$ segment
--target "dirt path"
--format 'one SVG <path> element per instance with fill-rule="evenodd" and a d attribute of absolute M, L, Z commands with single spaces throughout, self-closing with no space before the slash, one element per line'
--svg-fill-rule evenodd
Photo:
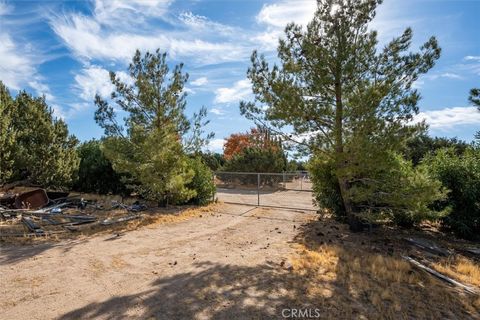
<path fill-rule="evenodd" d="M 48 319 L 117 318 L 198 319 L 279 318 L 278 307 L 289 301 L 287 288 L 280 284 L 287 271 L 282 262 L 292 252 L 291 243 L 301 222 L 312 218 L 314 214 L 275 209 L 267 210 L 243 206 L 221 205 L 214 214 L 170 224 L 150 226 L 120 235 L 98 236 L 82 240 L 22 247 L 2 246 L 0 254 L 0 319 Z"/>

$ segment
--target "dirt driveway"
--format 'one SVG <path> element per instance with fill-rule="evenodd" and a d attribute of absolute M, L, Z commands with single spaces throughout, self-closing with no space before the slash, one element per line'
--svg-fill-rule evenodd
<path fill-rule="evenodd" d="M 266 209 L 224 204 L 217 206 L 213 213 L 185 221 L 162 225 L 149 226 L 119 235 L 101 235 L 74 241 L 18 247 L 2 245 L 0 256 L 0 319 L 85 319 L 102 318 L 209 319 L 248 319 L 281 318 L 281 308 L 296 302 L 284 279 L 289 274 L 287 258 L 294 252 L 292 243 L 300 224 L 315 217 L 313 213 L 275 209 Z"/>

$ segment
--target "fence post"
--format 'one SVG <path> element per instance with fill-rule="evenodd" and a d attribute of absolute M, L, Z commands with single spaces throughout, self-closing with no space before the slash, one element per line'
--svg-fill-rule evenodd
<path fill-rule="evenodd" d="M 301 184 L 301 191 L 303 191 L 303 175 L 299 176 L 302 178 L 300 178 Z"/>
<path fill-rule="evenodd" d="M 260 206 L 260 173 L 257 173 L 257 206 Z"/>

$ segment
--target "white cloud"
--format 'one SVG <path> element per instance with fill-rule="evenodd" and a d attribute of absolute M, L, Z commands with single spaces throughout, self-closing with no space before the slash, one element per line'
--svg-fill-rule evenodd
<path fill-rule="evenodd" d="M 225 113 L 225 111 L 219 108 L 212 108 L 211 107 L 210 112 L 217 115 L 224 115 Z"/>
<path fill-rule="evenodd" d="M 480 61 L 480 56 L 466 56 L 464 59 L 468 61 L 473 61 L 471 60 L 476 61 Z"/>
<path fill-rule="evenodd" d="M 192 85 L 196 86 L 200 86 L 204 85 L 208 83 L 208 81 L 207 77 L 200 77 L 191 82 Z"/>
<path fill-rule="evenodd" d="M 234 35 L 238 36 L 239 34 L 237 29 L 233 27 L 213 21 L 204 16 L 198 15 L 191 12 L 184 12 L 179 15 L 179 19 L 189 30 L 197 33 L 200 32 L 210 32 L 214 31 L 217 35 L 221 35 L 226 36 Z"/>
<path fill-rule="evenodd" d="M 101 67 L 93 65 L 82 69 L 81 72 L 74 77 L 76 83 L 74 86 L 79 92 L 81 98 L 86 101 L 92 101 L 97 93 L 102 97 L 107 98 L 115 88 L 110 79 L 109 71 Z M 117 77 L 126 84 L 131 85 L 133 82 L 129 75 L 122 71 L 116 73 Z"/>
<path fill-rule="evenodd" d="M 26 84 L 34 77 L 38 77 L 36 69 L 33 63 L 33 58 L 26 53 L 25 50 L 15 44 L 9 35 L 4 33 L 5 34 L 0 34 L 0 78 L 9 88 L 17 90 L 21 89 Z"/>
<path fill-rule="evenodd" d="M 294 0 L 284 0 L 279 2 L 263 6 L 256 18 L 258 22 L 266 24 L 270 26 L 282 29 L 290 22 L 295 22 L 304 25 L 310 21 L 313 17 L 314 12 L 316 11 L 316 1 L 308 0 L 310 1 Z"/>
<path fill-rule="evenodd" d="M 223 139 L 215 139 L 211 140 L 207 148 L 208 150 L 215 151 L 222 151 L 223 149 L 224 144 L 225 140 Z"/>
<path fill-rule="evenodd" d="M 8 4 L 2 1 L 0 1 L 0 16 L 3 15 L 9 14 L 10 13 L 12 8 L 10 7 L 12 6 L 6 5 Z"/>
<path fill-rule="evenodd" d="M 274 50 L 278 44 L 278 39 L 282 37 L 284 33 L 284 29 L 288 23 L 293 22 L 303 25 L 306 25 L 313 17 L 317 7 L 316 1 L 310 0 L 284 0 L 276 3 L 264 5 L 256 17 L 256 21 L 260 24 L 266 26 L 267 30 L 256 35 L 251 39 L 261 46 L 265 50 Z"/>
<path fill-rule="evenodd" d="M 454 73 L 446 72 L 447 73 L 443 73 L 439 76 L 443 78 L 456 79 L 461 79 L 463 78 L 459 75 Z"/>
<path fill-rule="evenodd" d="M 480 125 L 480 111 L 475 107 L 454 107 L 452 108 L 447 108 L 439 110 L 433 110 L 421 112 L 415 117 L 415 122 L 419 122 L 425 120 L 429 124 L 430 128 L 435 129 L 449 129 L 459 125 L 470 125 L 475 124 Z"/>
<path fill-rule="evenodd" d="M 44 95 L 46 100 L 49 102 L 53 102 L 55 99 L 55 98 L 51 93 L 49 86 L 37 80 L 33 80 L 29 82 L 28 81 L 28 85 L 36 91 L 37 95 L 41 96 Z"/>
<path fill-rule="evenodd" d="M 101 67 L 96 66 L 92 66 L 84 69 L 74 77 L 76 83 L 75 87 L 79 92 L 80 97 L 84 100 L 88 101 L 92 101 L 97 93 L 103 97 L 109 97 L 114 88 L 110 81 L 109 72 Z"/>
<path fill-rule="evenodd" d="M 251 84 L 249 80 L 245 79 L 236 82 L 230 89 L 225 87 L 215 90 L 215 96 L 214 103 L 230 103 L 237 102 L 248 97 L 251 93 Z"/>
<path fill-rule="evenodd" d="M 116 2 L 114 7 L 106 6 L 103 1 L 96 1 L 93 16 L 88 16 L 78 13 L 69 14 L 52 19 L 50 23 L 54 31 L 78 58 L 86 60 L 98 59 L 102 60 L 126 62 L 130 60 L 136 49 L 153 51 L 158 48 L 169 53 L 171 58 L 179 60 L 187 60 L 201 65 L 240 60 L 248 56 L 251 51 L 238 42 L 238 37 L 225 40 L 218 40 L 219 30 L 227 30 L 229 27 L 210 21 L 204 17 L 186 13 L 171 23 L 173 28 L 167 30 L 158 23 L 161 19 L 156 14 L 154 20 L 150 21 L 150 8 L 142 8 L 137 5 L 132 10 L 130 2 Z M 170 1 L 156 1 L 166 10 Z M 145 19 L 149 22 L 144 24 L 139 23 Z"/>

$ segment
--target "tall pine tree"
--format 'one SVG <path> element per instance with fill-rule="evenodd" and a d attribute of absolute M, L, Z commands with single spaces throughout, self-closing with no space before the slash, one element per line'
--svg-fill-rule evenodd
<path fill-rule="evenodd" d="M 278 51 L 279 65 L 270 66 L 263 56 L 253 51 L 248 77 L 252 82 L 256 103 L 241 102 L 240 108 L 243 115 L 261 124 L 268 124 L 272 130 L 278 131 L 289 125 L 295 133 L 287 138 L 309 147 L 315 158 L 326 164 L 333 175 L 341 203 L 335 207 L 345 211 L 350 218 L 356 212 L 402 212 L 408 216 L 427 208 L 428 203 L 442 196 L 435 182 L 430 189 L 426 187 L 430 182 L 423 173 L 411 171 L 396 153 L 403 147 L 406 141 L 425 129 L 425 125 L 409 123 L 418 112 L 419 94 L 413 85 L 419 76 L 433 67 L 441 52 L 436 39 L 432 37 L 416 52 L 410 52 L 413 32 L 409 27 L 399 36 L 379 49 L 376 32 L 369 29 L 369 24 L 375 16 L 375 10 L 382 0 L 319 0 L 313 20 L 305 27 L 292 23 L 285 28 L 285 39 L 279 41 Z M 414 206 L 409 204 L 409 195 L 401 195 L 402 190 L 409 193 L 418 191 Z M 415 174 L 419 185 L 407 187 L 409 174 Z"/>
<path fill-rule="evenodd" d="M 189 76 L 182 71 L 183 65 L 178 65 L 170 72 L 166 59 L 166 55 L 158 50 L 154 53 L 147 52 L 143 55 L 137 50 L 128 69 L 133 84 L 129 84 L 121 80 L 119 76 L 112 72 L 109 74 L 115 89 L 109 102 L 97 95 L 95 101 L 97 108 L 94 119 L 105 131 L 106 137 L 103 144 L 105 154 L 112 163 L 116 172 L 128 174 L 131 178 L 127 183 L 137 192 L 149 199 L 155 200 L 161 203 L 184 202 L 196 196 L 196 191 L 187 187 L 194 177 L 194 171 L 189 164 L 186 152 L 198 152 L 211 136 L 203 137 L 203 128 L 206 123 L 203 119 L 207 113 L 203 107 L 194 115 L 194 119 L 190 120 L 185 116 L 186 98 L 184 86 Z M 126 114 L 123 126 L 118 121 L 112 103 Z"/>

